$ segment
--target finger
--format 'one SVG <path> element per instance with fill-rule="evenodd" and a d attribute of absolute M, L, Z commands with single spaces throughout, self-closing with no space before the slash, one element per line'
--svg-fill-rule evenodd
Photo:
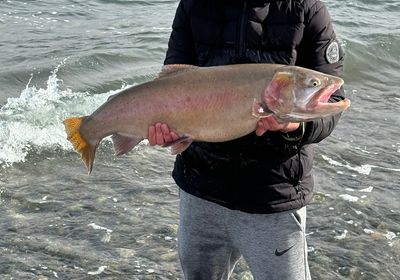
<path fill-rule="evenodd" d="M 161 127 L 162 132 L 164 140 L 167 143 L 172 141 L 172 139 L 171 133 L 168 126 L 169 125 L 164 124 L 162 124 Z"/>
<path fill-rule="evenodd" d="M 269 130 L 274 131 L 278 130 L 281 125 L 274 116 L 270 116 L 272 117 L 268 119 L 268 124 Z"/>
<path fill-rule="evenodd" d="M 180 137 L 177 133 L 173 132 L 171 132 L 172 141 L 175 141 L 179 139 Z"/>
<path fill-rule="evenodd" d="M 153 125 L 151 126 L 149 126 L 148 131 L 148 140 L 150 145 L 152 146 L 156 145 L 156 137 L 155 126 Z"/>
<path fill-rule="evenodd" d="M 259 121 L 257 124 L 256 132 L 255 130 L 257 136 L 262 136 L 267 130 L 264 126 L 264 125 L 263 121 Z"/>
<path fill-rule="evenodd" d="M 300 125 L 300 123 L 293 123 L 289 122 L 291 123 L 287 123 L 285 127 L 280 130 L 283 132 L 289 132 L 294 131 L 298 129 Z"/>
<path fill-rule="evenodd" d="M 262 127 L 267 131 L 276 131 L 281 130 L 286 128 L 289 124 L 288 122 L 280 122 L 273 116 L 269 117 L 268 117 L 261 120 L 262 122 Z"/>
<path fill-rule="evenodd" d="M 288 123 L 285 123 L 281 124 L 281 126 L 280 130 L 286 130 L 288 127 L 290 123 L 286 122 Z"/>
<path fill-rule="evenodd" d="M 163 145 L 165 143 L 161 127 L 161 123 L 157 123 L 155 126 L 156 130 L 156 144 L 159 145 Z"/>
<path fill-rule="evenodd" d="M 279 130 L 280 131 L 284 130 L 288 127 L 289 123 L 287 122 L 282 123 L 275 120 L 274 129 L 275 131 Z"/>
<path fill-rule="evenodd" d="M 257 136 L 261 136 L 267 131 L 265 129 L 261 128 L 257 128 L 256 130 L 256 134 Z"/>
<path fill-rule="evenodd" d="M 274 117 L 273 118 L 274 128 L 275 126 L 276 130 L 283 130 L 287 128 L 289 126 L 290 122 L 284 122 L 280 121 Z"/>

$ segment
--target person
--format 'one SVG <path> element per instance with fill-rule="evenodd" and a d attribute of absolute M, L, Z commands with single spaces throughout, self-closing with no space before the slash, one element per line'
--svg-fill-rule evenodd
<path fill-rule="evenodd" d="M 185 279 L 228 279 L 240 257 L 244 258 L 255 279 L 311 279 L 307 258 L 307 246 L 305 234 L 306 208 L 313 196 L 313 145 L 330 135 L 338 122 L 340 114 L 304 123 L 279 123 L 273 116 L 259 120 L 255 132 L 235 140 L 221 143 L 193 142 L 187 150 L 177 156 L 172 175 L 180 190 L 180 216 L 178 236 L 178 246 L 180 261 Z M 296 65 L 342 77 L 344 54 L 338 42 L 326 6 L 319 0 L 218 0 L 181 0 L 177 8 L 166 53 L 165 64 L 190 64 L 203 67 L 229 64 L 252 63 L 270 63 Z M 150 145 L 160 145 L 177 140 L 180 136 L 162 122 L 149 126 L 148 137 Z M 344 92 L 342 88 L 331 96 L 329 103 L 344 99 Z"/>

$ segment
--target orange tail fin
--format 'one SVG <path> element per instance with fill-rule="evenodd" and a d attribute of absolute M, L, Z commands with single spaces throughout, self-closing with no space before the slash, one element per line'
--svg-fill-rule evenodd
<path fill-rule="evenodd" d="M 72 118 L 68 118 L 63 121 L 67 135 L 67 139 L 71 142 L 76 152 L 80 153 L 82 159 L 86 166 L 89 174 L 91 173 L 95 156 L 97 145 L 92 145 L 80 134 L 80 129 L 82 122 L 86 117 L 74 117 Z"/>

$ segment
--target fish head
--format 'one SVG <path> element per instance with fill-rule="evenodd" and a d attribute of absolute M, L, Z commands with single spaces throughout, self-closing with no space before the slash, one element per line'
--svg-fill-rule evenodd
<path fill-rule="evenodd" d="M 339 113 L 346 109 L 351 104 L 348 99 L 333 103 L 328 103 L 330 96 L 343 85 L 344 81 L 341 78 L 305 68 L 294 66 L 284 66 L 277 70 L 263 94 L 263 100 L 266 110 L 273 112 L 277 119 L 283 122 L 288 121 L 304 121 L 321 118 L 327 116 Z"/>

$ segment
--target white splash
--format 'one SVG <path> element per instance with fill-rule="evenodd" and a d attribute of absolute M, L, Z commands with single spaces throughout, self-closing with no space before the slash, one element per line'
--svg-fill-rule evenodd
<path fill-rule="evenodd" d="M 338 196 L 340 197 L 344 200 L 352 202 L 357 202 L 359 199 L 359 197 L 354 196 L 346 194 L 342 194 Z"/>
<path fill-rule="evenodd" d="M 329 156 L 322 155 L 322 158 L 332 165 L 337 166 L 344 167 L 350 170 L 355 171 L 361 174 L 369 175 L 373 166 L 368 164 L 354 167 L 347 163 L 345 164 L 339 162 L 328 157 Z"/>
<path fill-rule="evenodd" d="M 114 231 L 112 230 L 102 226 L 100 226 L 94 223 L 90 223 L 90 224 L 87 225 L 91 227 L 94 229 L 99 230 L 103 230 L 109 233 L 111 233 Z"/>
<path fill-rule="evenodd" d="M 400 168 L 387 168 L 374 165 L 367 164 L 359 166 L 352 166 L 348 163 L 342 163 L 333 159 L 332 159 L 325 155 L 322 155 L 322 158 L 325 160 L 330 164 L 336 166 L 343 167 L 349 170 L 354 171 L 360 174 L 365 175 L 370 175 L 372 168 L 376 168 L 386 170 L 397 172 L 400 172 Z"/>
<path fill-rule="evenodd" d="M 393 232 L 388 231 L 385 235 L 384 233 L 384 237 L 389 240 L 392 240 L 397 237 L 395 233 Z"/>
<path fill-rule="evenodd" d="M 109 229 L 105 227 L 100 226 L 94 223 L 92 223 L 87 226 L 89 226 L 96 230 L 101 230 L 105 231 L 105 234 L 102 236 L 101 241 L 101 242 L 105 243 L 109 243 L 111 240 L 111 238 L 113 230 Z"/>
<path fill-rule="evenodd" d="M 342 240 L 346 238 L 348 231 L 345 229 L 342 234 L 334 237 L 336 240 Z"/>
<path fill-rule="evenodd" d="M 104 272 L 104 270 L 108 267 L 106 266 L 101 266 L 95 271 L 90 271 L 86 274 L 93 275 L 98 275 Z"/>
<path fill-rule="evenodd" d="M 368 192 L 368 193 L 372 192 L 373 188 L 371 185 L 370 187 L 369 187 L 359 190 L 361 192 Z"/>
<path fill-rule="evenodd" d="M 375 231 L 374 230 L 365 228 L 365 229 L 362 230 L 367 234 L 373 234 Z"/>
<path fill-rule="evenodd" d="M 67 117 L 77 115 L 87 115 L 94 111 L 96 108 L 106 101 L 109 96 L 129 86 L 124 86 L 120 89 L 100 94 L 91 95 L 86 92 L 74 92 L 70 89 L 61 89 L 62 81 L 56 77 L 59 69 L 64 64 L 65 60 L 52 71 L 48 79 L 46 88 L 37 88 L 33 85 L 30 85 L 32 77 L 19 97 L 15 98 L 9 98 L 4 106 L 0 108 L 0 167 L 8 167 L 17 162 L 25 162 L 27 155 L 33 150 L 39 153 L 45 150 L 60 148 L 65 151 L 73 149 L 66 139 L 66 135 L 64 131 L 63 120 Z"/>

